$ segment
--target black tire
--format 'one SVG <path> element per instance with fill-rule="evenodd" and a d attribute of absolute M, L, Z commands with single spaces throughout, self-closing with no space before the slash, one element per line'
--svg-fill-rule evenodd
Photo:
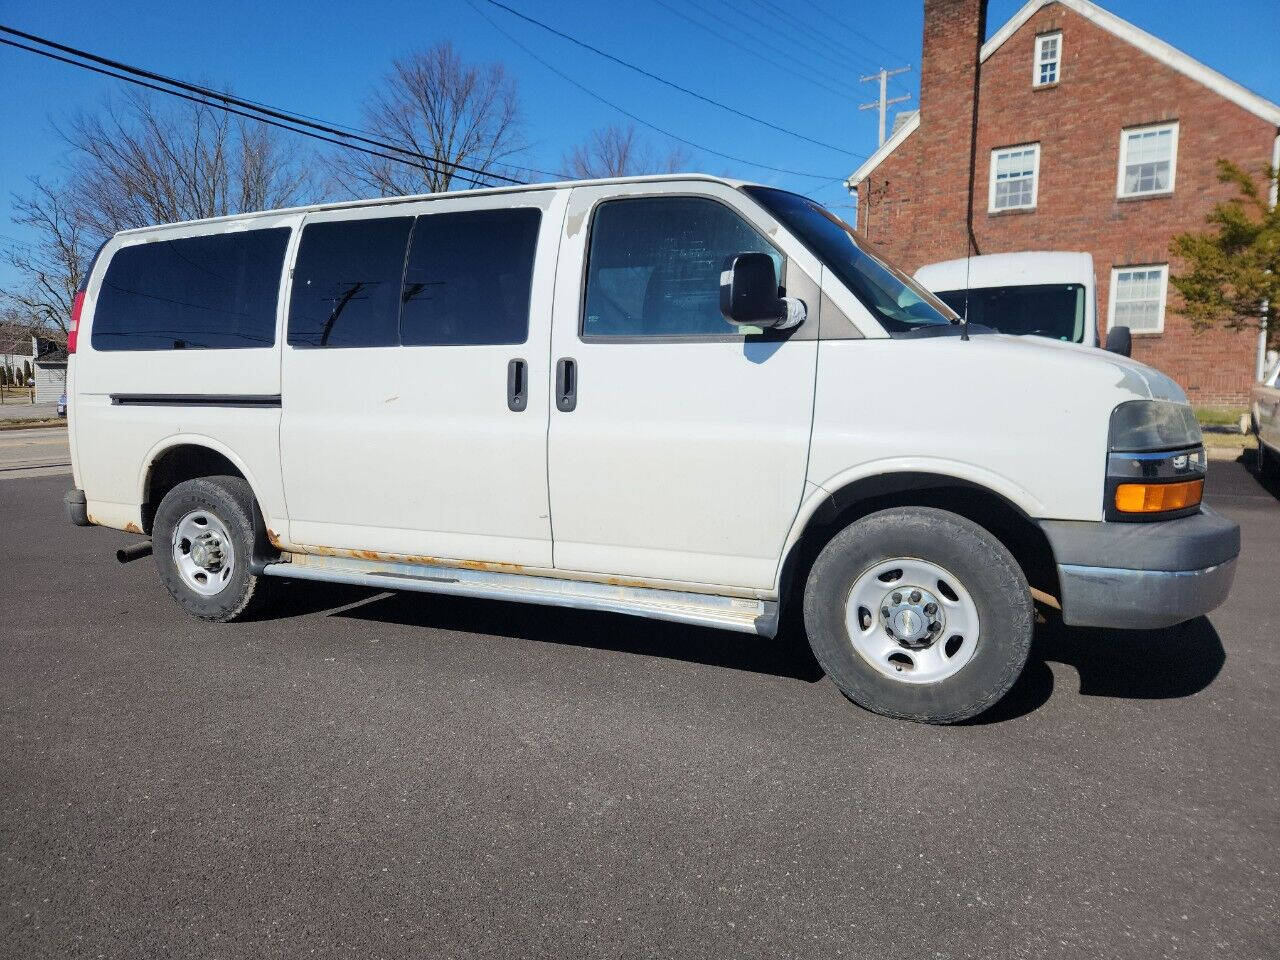
<path fill-rule="evenodd" d="M 266 578 L 252 574 L 250 567 L 255 553 L 255 523 L 256 507 L 251 488 L 243 478 L 231 476 L 213 476 L 186 481 L 177 485 L 164 496 L 155 515 L 152 532 L 153 552 L 161 581 L 178 604 L 195 617 L 211 621 L 228 622 L 243 618 L 262 603 L 267 592 Z M 206 511 L 220 521 L 230 536 L 233 558 L 227 580 L 218 593 L 210 596 L 198 592 L 185 582 L 174 556 L 174 532 L 181 519 L 195 511 Z"/>
<path fill-rule="evenodd" d="M 805 584 L 804 607 L 806 629 L 814 655 L 841 692 L 854 703 L 882 715 L 938 724 L 955 723 L 980 714 L 1001 699 L 1013 685 L 1025 665 L 1032 640 L 1034 609 L 1025 575 L 1006 547 L 983 528 L 963 517 L 935 508 L 908 507 L 883 510 L 858 520 L 837 534 L 820 553 Z M 959 580 L 976 607 L 979 628 L 971 659 L 951 675 L 932 683 L 910 683 L 881 674 L 854 646 L 846 623 L 846 605 L 856 580 L 875 565 L 896 558 L 915 558 L 943 568 Z"/>

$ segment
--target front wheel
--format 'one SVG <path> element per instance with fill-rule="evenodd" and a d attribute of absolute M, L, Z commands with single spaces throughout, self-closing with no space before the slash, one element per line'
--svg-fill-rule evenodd
<path fill-rule="evenodd" d="M 804 602 L 805 625 L 814 654 L 844 696 L 875 713 L 932 723 L 951 723 L 970 718 L 989 708 L 1008 692 L 1024 667 L 1031 644 L 1034 612 L 1025 575 L 1006 547 L 983 528 L 956 514 L 933 508 L 907 507 L 884 510 L 860 519 L 836 535 L 819 554 L 806 583 Z"/>

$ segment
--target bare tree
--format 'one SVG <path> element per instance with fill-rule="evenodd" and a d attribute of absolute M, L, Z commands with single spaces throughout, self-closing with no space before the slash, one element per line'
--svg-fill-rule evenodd
<path fill-rule="evenodd" d="M 682 148 L 673 148 L 665 154 L 660 153 L 638 135 L 633 124 L 626 127 L 611 125 L 593 131 L 584 142 L 573 147 L 562 159 L 563 174 L 570 179 L 593 179 L 657 173 L 674 173 L 688 168 L 691 156 Z"/>
<path fill-rule="evenodd" d="M 119 230 L 159 223 L 203 218 L 296 204 L 315 198 L 318 193 L 306 157 L 264 125 L 195 103 L 173 104 L 142 93 L 131 93 L 111 102 L 98 114 L 80 113 L 57 131 L 71 151 L 68 174 L 57 184 L 33 178 L 28 195 L 14 198 L 15 222 L 27 228 L 32 238 L 28 243 L 11 243 L 5 253 L 20 281 L 0 292 L 0 302 L 34 332 L 67 331 L 74 294 L 97 246 Z"/>
<path fill-rule="evenodd" d="M 13 197 L 13 221 L 30 229 L 36 238 L 31 243 L 11 242 L 5 257 L 23 280 L 12 288 L 0 291 L 6 329 L 22 331 L 25 336 L 42 331 L 58 330 L 65 336 L 69 321 L 72 301 L 94 250 L 83 223 L 62 193 L 37 178 L 31 178 L 31 193 L 25 197 Z"/>
<path fill-rule="evenodd" d="M 113 104 L 101 115 L 78 114 L 61 134 L 76 154 L 68 189 L 87 228 L 103 238 L 125 228 L 287 206 L 312 197 L 315 193 L 308 167 L 265 125 L 198 104 L 164 107 L 146 94 L 129 94 L 121 106 Z"/>
<path fill-rule="evenodd" d="M 447 191 L 457 184 L 498 182 L 484 175 L 500 172 L 496 168 L 526 148 L 521 131 L 521 113 L 515 81 L 500 63 L 466 64 L 450 43 L 445 42 L 396 60 L 384 83 L 364 102 L 363 127 L 378 137 L 418 153 L 417 166 L 365 154 L 338 152 L 330 157 L 332 173 L 337 182 L 352 193 L 390 196 Z M 455 170 L 458 162 L 479 171 L 480 175 Z"/>

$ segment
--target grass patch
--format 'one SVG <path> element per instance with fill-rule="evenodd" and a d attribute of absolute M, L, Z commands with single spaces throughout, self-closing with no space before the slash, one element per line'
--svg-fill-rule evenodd
<path fill-rule="evenodd" d="M 1232 453 L 1256 450 L 1256 438 L 1251 434 L 1205 433 L 1203 439 L 1206 452 L 1211 456 L 1220 456 Z"/>
<path fill-rule="evenodd" d="M 1200 424 L 1223 426 L 1238 426 L 1241 417 L 1248 412 L 1247 408 L 1242 406 L 1197 406 L 1192 409 Z"/>
<path fill-rule="evenodd" d="M 45 428 L 57 426 L 66 426 L 67 421 L 63 418 L 50 418 L 48 419 L 21 419 L 0 420 L 0 431 L 4 431 L 37 428 Z"/>

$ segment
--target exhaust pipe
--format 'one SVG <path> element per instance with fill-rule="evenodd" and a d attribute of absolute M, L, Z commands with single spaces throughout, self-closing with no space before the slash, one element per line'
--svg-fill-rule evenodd
<path fill-rule="evenodd" d="M 149 539 L 128 547 L 123 548 L 116 550 L 116 558 L 119 563 L 125 563 L 148 556 L 152 554 L 152 543 Z"/>

